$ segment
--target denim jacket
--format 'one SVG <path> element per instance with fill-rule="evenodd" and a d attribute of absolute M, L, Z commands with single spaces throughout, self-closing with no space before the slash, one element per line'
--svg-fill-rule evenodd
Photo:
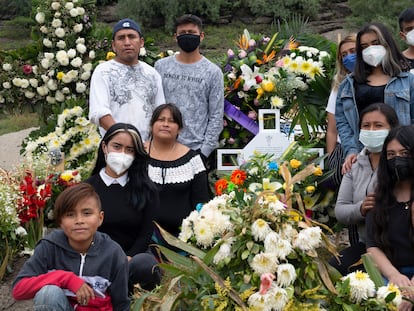
<path fill-rule="evenodd" d="M 359 115 L 355 99 L 354 79 L 352 74 L 349 74 L 339 86 L 337 98 L 335 115 L 337 127 L 345 157 L 351 154 L 357 154 L 362 150 L 363 146 L 359 139 Z M 402 72 L 397 76 L 391 78 L 385 86 L 384 95 L 384 103 L 394 108 L 398 117 L 400 125 L 406 125 L 414 123 L 414 74 L 407 72 Z"/>

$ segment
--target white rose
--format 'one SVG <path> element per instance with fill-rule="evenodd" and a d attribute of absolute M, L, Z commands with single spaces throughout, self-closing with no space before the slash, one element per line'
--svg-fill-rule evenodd
<path fill-rule="evenodd" d="M 72 17 L 74 17 L 78 16 L 78 10 L 76 8 L 72 8 L 69 12 Z"/>
<path fill-rule="evenodd" d="M 61 17 L 61 13 L 60 12 L 56 12 L 54 15 L 55 18 L 60 18 Z"/>
<path fill-rule="evenodd" d="M 86 85 L 84 83 L 80 82 L 76 83 L 76 91 L 77 93 L 81 93 L 85 92 L 86 88 Z"/>
<path fill-rule="evenodd" d="M 34 88 L 37 88 L 38 86 L 38 80 L 33 78 L 32 77 L 29 81 L 30 85 Z"/>
<path fill-rule="evenodd" d="M 65 87 L 62 89 L 62 93 L 65 94 L 70 94 L 70 89 L 67 87 Z"/>
<path fill-rule="evenodd" d="M 55 31 L 55 35 L 59 38 L 61 38 L 65 37 L 65 30 L 62 28 L 57 28 Z"/>
<path fill-rule="evenodd" d="M 38 12 L 35 17 L 35 19 L 39 24 L 43 24 L 45 21 L 45 14 L 42 12 Z"/>
<path fill-rule="evenodd" d="M 71 62 L 71 65 L 74 67 L 79 68 L 82 64 L 82 59 L 79 57 L 74 58 Z"/>
<path fill-rule="evenodd" d="M 21 85 L 21 79 L 19 78 L 13 78 L 12 82 L 13 84 L 14 85 L 18 87 L 22 86 Z"/>
<path fill-rule="evenodd" d="M 52 9 L 56 11 L 60 9 L 61 6 L 59 2 L 52 2 L 51 7 Z"/>
<path fill-rule="evenodd" d="M 77 8 L 78 14 L 79 15 L 84 15 L 85 13 L 85 9 L 83 7 L 79 7 Z"/>
<path fill-rule="evenodd" d="M 90 76 L 91 76 L 91 72 L 90 71 L 86 71 L 81 74 L 80 79 L 81 79 L 85 81 L 89 80 Z"/>
<path fill-rule="evenodd" d="M 72 79 L 76 79 L 78 76 L 78 71 L 76 70 L 71 70 L 66 74 L 69 75 Z"/>
<path fill-rule="evenodd" d="M 49 77 L 54 77 L 55 73 L 55 70 L 53 69 L 51 70 L 49 70 L 47 74 Z"/>
<path fill-rule="evenodd" d="M 55 98 L 51 96 L 47 96 L 46 99 L 47 102 L 52 104 L 56 102 Z"/>
<path fill-rule="evenodd" d="M 62 21 L 60 19 L 56 19 L 56 18 L 52 20 L 52 27 L 57 28 L 61 27 L 62 25 Z"/>
<path fill-rule="evenodd" d="M 69 49 L 67 52 L 67 56 L 70 58 L 74 58 L 76 55 L 76 50 L 74 49 Z"/>
<path fill-rule="evenodd" d="M 83 65 L 82 68 L 84 71 L 91 71 L 92 69 L 92 63 L 87 63 Z"/>
<path fill-rule="evenodd" d="M 47 88 L 48 86 L 49 90 L 55 91 L 57 88 L 57 84 L 55 80 L 51 79 L 47 82 Z"/>
<path fill-rule="evenodd" d="M 83 25 L 81 24 L 77 24 L 73 26 L 73 29 L 75 33 L 78 33 L 82 31 L 83 29 Z"/>
<path fill-rule="evenodd" d="M 58 91 L 55 93 L 55 97 L 56 101 L 60 102 L 64 102 L 65 98 L 64 94 L 60 91 Z"/>
<path fill-rule="evenodd" d="M 38 66 L 34 65 L 36 66 L 32 66 L 32 70 L 35 75 L 39 74 L 38 73 Z"/>
<path fill-rule="evenodd" d="M 43 38 L 43 45 L 46 47 L 51 48 L 52 46 L 52 41 L 48 40 L 50 39 L 45 38 L 44 40 Z"/>
<path fill-rule="evenodd" d="M 47 95 L 49 91 L 47 87 L 43 86 L 41 86 L 36 89 L 39 95 L 41 96 L 45 96 Z"/>
<path fill-rule="evenodd" d="M 67 51 L 61 50 L 56 53 L 56 58 L 61 65 L 66 66 L 69 64 L 69 58 L 66 52 Z"/>
<path fill-rule="evenodd" d="M 145 47 L 141 47 L 139 52 L 139 56 L 145 56 L 146 55 L 146 51 Z"/>
<path fill-rule="evenodd" d="M 12 67 L 11 64 L 7 63 L 4 63 L 2 67 L 4 69 L 2 70 L 9 71 L 13 68 Z"/>
<path fill-rule="evenodd" d="M 84 54 L 86 51 L 86 46 L 83 44 L 77 44 L 76 47 L 77 51 L 82 54 Z"/>
<path fill-rule="evenodd" d="M 22 237 L 27 235 L 27 231 L 21 226 L 19 226 L 19 227 L 15 229 L 15 234 L 18 236 L 22 236 Z"/>
<path fill-rule="evenodd" d="M 54 54 L 52 53 L 44 53 L 44 55 L 46 59 L 50 60 L 54 59 Z"/>
<path fill-rule="evenodd" d="M 67 10 L 71 10 L 74 6 L 75 5 L 71 2 L 67 2 L 65 5 L 65 7 Z"/>
<path fill-rule="evenodd" d="M 76 44 L 85 44 L 85 39 L 81 37 L 78 37 L 76 41 Z"/>
<path fill-rule="evenodd" d="M 41 32 L 45 34 L 48 33 L 48 28 L 45 26 L 41 26 L 40 29 Z"/>
<path fill-rule="evenodd" d="M 29 85 L 29 81 L 26 79 L 21 79 L 21 88 L 27 88 Z"/>
<path fill-rule="evenodd" d="M 10 89 L 11 87 L 11 86 L 10 82 L 3 82 L 3 84 L 2 85 L 4 89 Z"/>
<path fill-rule="evenodd" d="M 66 42 L 62 40 L 59 40 L 56 45 L 59 49 L 64 49 L 66 46 Z"/>
<path fill-rule="evenodd" d="M 42 74 L 44 75 L 41 75 L 41 77 L 44 83 L 46 83 L 50 78 L 46 75 Z"/>
<path fill-rule="evenodd" d="M 1 104 L 5 103 L 5 101 L 4 97 L 0 95 L 0 102 Z"/>
<path fill-rule="evenodd" d="M 91 50 L 89 53 L 89 57 L 90 59 L 94 59 L 95 57 L 95 51 Z"/>
<path fill-rule="evenodd" d="M 36 94 L 30 91 L 25 91 L 24 96 L 25 94 L 25 97 L 30 99 L 34 97 L 35 95 Z"/>
<path fill-rule="evenodd" d="M 62 82 L 67 83 L 65 84 L 71 83 L 73 79 L 69 74 L 65 74 L 62 78 Z"/>

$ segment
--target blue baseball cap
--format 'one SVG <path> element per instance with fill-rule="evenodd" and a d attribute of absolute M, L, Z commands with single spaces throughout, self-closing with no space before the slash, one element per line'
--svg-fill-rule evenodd
<path fill-rule="evenodd" d="M 114 25 L 113 30 L 113 38 L 114 38 L 116 33 L 120 30 L 125 29 L 132 29 L 139 33 L 140 36 L 142 36 L 141 29 L 139 25 L 134 21 L 132 19 L 126 18 L 119 21 Z"/>

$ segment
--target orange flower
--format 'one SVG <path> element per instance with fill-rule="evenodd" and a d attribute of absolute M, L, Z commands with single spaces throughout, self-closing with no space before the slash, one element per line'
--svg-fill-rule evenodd
<path fill-rule="evenodd" d="M 256 62 L 260 65 L 265 64 L 269 62 L 275 58 L 276 56 L 276 52 L 274 49 L 269 55 L 264 54 L 263 53 L 262 60 L 256 60 Z"/>
<path fill-rule="evenodd" d="M 230 178 L 231 182 L 232 182 L 236 185 L 242 185 L 244 182 L 246 178 L 246 172 L 242 171 L 242 170 L 237 169 L 233 171 Z"/>
<path fill-rule="evenodd" d="M 215 184 L 215 190 L 217 195 L 222 195 L 224 190 L 227 188 L 228 184 L 228 182 L 224 179 L 219 179 Z"/>

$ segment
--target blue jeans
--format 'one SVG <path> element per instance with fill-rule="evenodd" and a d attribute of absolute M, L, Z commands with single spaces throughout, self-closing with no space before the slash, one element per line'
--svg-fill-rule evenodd
<path fill-rule="evenodd" d="M 74 310 L 63 291 L 60 287 L 53 285 L 46 285 L 40 290 L 35 294 L 34 300 L 34 311 L 72 311 Z"/>

